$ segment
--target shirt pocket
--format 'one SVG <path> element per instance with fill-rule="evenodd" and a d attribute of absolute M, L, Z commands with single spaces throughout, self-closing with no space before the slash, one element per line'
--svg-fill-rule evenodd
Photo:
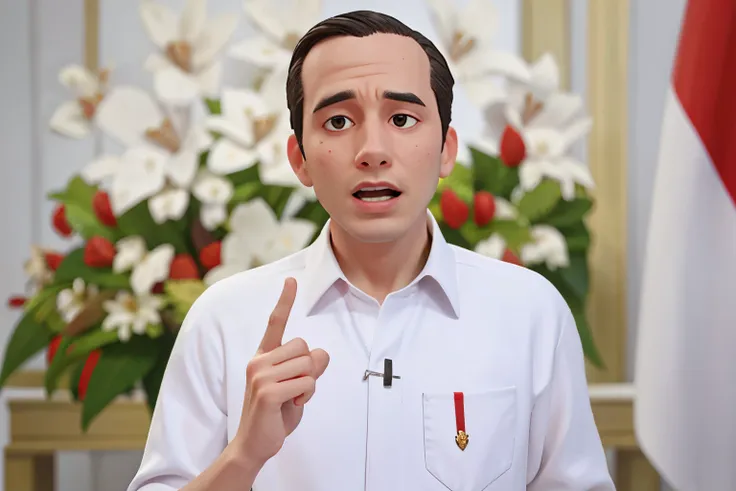
<path fill-rule="evenodd" d="M 516 433 L 516 391 L 515 386 L 478 392 L 464 393 L 465 430 L 468 436 L 468 443 L 463 451 L 456 443 L 457 428 L 454 396 L 452 392 L 442 393 L 423 393 L 424 451 L 426 470 L 451 491 L 482 491 L 512 467 Z"/>

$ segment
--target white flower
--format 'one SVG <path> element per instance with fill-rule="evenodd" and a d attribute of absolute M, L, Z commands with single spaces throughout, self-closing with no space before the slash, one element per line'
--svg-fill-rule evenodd
<path fill-rule="evenodd" d="M 524 80 L 529 77 L 528 68 L 523 59 L 514 54 L 493 49 L 491 42 L 493 36 L 497 29 L 498 15 L 490 0 L 469 0 L 463 7 L 459 7 L 451 0 L 428 0 L 432 21 L 439 35 L 439 40 L 436 44 L 445 57 L 452 73 L 459 85 L 463 87 L 472 102 L 481 107 L 492 101 L 504 97 L 503 87 L 495 82 L 494 77 L 503 76 Z"/>
<path fill-rule="evenodd" d="M 97 74 L 79 65 L 69 65 L 62 69 L 59 76 L 60 83 L 74 93 L 74 100 L 64 102 L 54 112 L 50 121 L 50 127 L 55 131 L 68 137 L 80 139 L 90 134 L 98 105 L 104 97 L 109 75 L 109 70 L 102 70 Z"/>
<path fill-rule="evenodd" d="M 519 168 L 521 188 L 527 191 L 537 186 L 543 177 L 555 179 L 560 183 L 563 199 L 570 200 L 574 198 L 576 183 L 588 188 L 594 188 L 594 183 L 589 167 L 569 154 L 572 146 L 590 131 L 592 122 L 589 117 L 579 116 L 583 107 L 582 97 L 558 91 L 559 79 L 558 69 L 551 55 L 543 55 L 530 69 L 531 76 L 526 82 L 509 81 L 508 98 L 489 104 L 485 111 L 486 126 L 483 138 L 477 144 L 482 150 L 491 154 L 499 153 L 503 133 L 508 125 L 519 133 L 524 143 L 526 155 Z"/>
<path fill-rule="evenodd" d="M 274 110 L 260 94 L 248 89 L 241 90 L 227 89 L 223 91 L 221 102 L 222 114 L 210 116 L 205 123 L 209 130 L 222 134 L 224 136 L 213 143 L 207 162 L 208 169 L 217 175 L 226 175 L 252 167 L 259 161 L 264 165 L 269 165 L 274 157 L 274 142 L 268 137 L 274 134 L 282 134 L 276 128 L 283 128 L 285 113 L 281 110 Z"/>
<path fill-rule="evenodd" d="M 213 174 L 205 170 L 201 170 L 193 185 L 192 190 L 194 195 L 202 204 L 200 211 L 200 220 L 205 229 L 212 230 L 221 224 L 224 223 L 227 217 L 227 210 L 226 206 L 232 197 L 234 191 L 232 183 L 227 179 Z"/>
<path fill-rule="evenodd" d="M 283 4 L 276 4 L 271 0 L 246 0 L 244 7 L 247 15 L 260 31 L 261 35 L 233 44 L 229 52 L 230 56 L 249 62 L 259 67 L 270 69 L 276 69 L 288 67 L 294 47 L 300 38 L 319 20 L 321 7 L 320 0 L 297 0 L 291 1 L 289 6 L 284 8 Z"/>
<path fill-rule="evenodd" d="M 525 244 L 520 251 L 520 257 L 524 264 L 530 265 L 544 263 L 550 270 L 554 270 L 560 267 L 567 267 L 569 264 L 569 258 L 567 246 L 564 235 L 555 228 L 547 225 L 539 225 L 531 227 L 531 234 L 533 242 Z"/>
<path fill-rule="evenodd" d="M 119 338 L 122 342 L 128 341 L 133 333 L 140 335 L 144 334 L 148 325 L 159 325 L 161 321 L 159 310 L 163 304 L 162 300 L 157 296 L 146 294 L 133 296 L 129 291 L 119 291 L 114 300 L 108 300 L 103 303 L 103 307 L 108 313 L 102 324 L 102 330 L 107 331 L 117 330 Z"/>
<path fill-rule="evenodd" d="M 223 239 L 221 254 L 222 263 L 208 272 L 204 278 L 204 282 L 209 285 L 231 275 L 263 264 L 267 264 L 299 251 L 306 246 L 316 230 L 315 225 L 307 220 L 298 219 L 278 220 L 273 211 L 263 199 L 257 198 L 234 208 L 230 218 L 230 233 Z"/>
<path fill-rule="evenodd" d="M 73 282 L 72 287 L 63 290 L 58 293 L 56 300 L 57 309 L 64 321 L 68 323 L 72 321 L 82 310 L 90 296 L 98 295 L 98 288 L 93 285 L 87 286 L 82 278 L 76 278 Z"/>
<path fill-rule="evenodd" d="M 141 5 L 140 12 L 145 27 L 151 39 L 160 51 L 152 54 L 145 63 L 146 68 L 154 73 L 154 87 L 159 99 L 174 104 L 187 104 L 199 97 L 215 97 L 219 90 L 222 73 L 222 61 L 217 58 L 235 31 L 239 19 L 237 14 L 224 14 L 208 20 L 206 9 L 206 0 L 188 0 L 179 18 L 169 7 L 148 0 L 144 0 Z"/>
<path fill-rule="evenodd" d="M 32 291 L 35 291 L 41 287 L 52 281 L 54 273 L 50 269 L 47 264 L 45 255 L 46 251 L 38 246 L 32 245 L 30 258 L 24 263 L 24 271 L 28 278 Z"/>
<path fill-rule="evenodd" d="M 502 259 L 503 256 L 506 250 L 506 243 L 502 236 L 494 232 L 491 236 L 486 239 L 479 241 L 476 245 L 475 252 L 482 255 L 496 259 Z"/>
<path fill-rule="evenodd" d="M 116 255 L 113 261 L 113 270 L 116 274 L 132 270 L 130 281 L 133 292 L 139 295 L 148 294 L 156 283 L 166 280 L 169 276 L 170 266 L 174 256 L 174 247 L 170 244 L 164 244 L 160 245 L 149 252 L 143 238 L 139 236 L 127 236 L 116 243 Z"/>

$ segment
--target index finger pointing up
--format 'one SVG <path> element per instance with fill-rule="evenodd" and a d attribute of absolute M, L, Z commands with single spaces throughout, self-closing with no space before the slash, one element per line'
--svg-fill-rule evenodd
<path fill-rule="evenodd" d="M 285 280 L 281 295 L 276 305 L 269 318 L 267 326 L 259 348 L 260 352 L 269 352 L 281 346 L 286 325 L 295 299 L 297 286 L 295 278 L 290 277 Z"/>

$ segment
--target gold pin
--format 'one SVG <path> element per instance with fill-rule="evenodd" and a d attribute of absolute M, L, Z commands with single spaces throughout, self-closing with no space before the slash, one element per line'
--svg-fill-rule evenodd
<path fill-rule="evenodd" d="M 464 432 L 465 431 L 459 430 L 458 433 L 455 438 L 456 443 L 459 448 L 463 451 L 465 450 L 468 444 L 469 440 L 469 435 Z"/>

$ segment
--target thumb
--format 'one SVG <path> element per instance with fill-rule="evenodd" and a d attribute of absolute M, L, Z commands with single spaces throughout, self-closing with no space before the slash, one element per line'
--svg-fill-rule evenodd
<path fill-rule="evenodd" d="M 321 349 L 315 349 L 310 352 L 310 355 L 313 361 L 315 369 L 315 373 L 314 375 L 315 379 L 319 377 L 323 374 L 327 367 L 329 363 L 330 358 L 327 352 Z"/>

